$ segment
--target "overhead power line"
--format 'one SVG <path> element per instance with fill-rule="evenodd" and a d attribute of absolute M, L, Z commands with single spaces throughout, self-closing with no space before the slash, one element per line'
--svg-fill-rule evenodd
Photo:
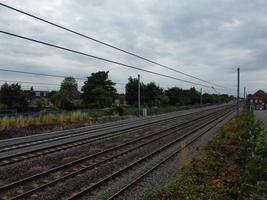
<path fill-rule="evenodd" d="M 29 75 L 44 76 L 49 77 L 60 78 L 64 78 L 68 76 L 60 75 L 47 74 L 43 73 L 31 72 L 16 70 L 12 70 L 8 69 L 0 68 L 0 71 L 8 72 L 13 73 L 27 74 Z M 88 80 L 86 78 L 74 77 L 76 80 L 84 81 Z M 116 82 L 116 84 L 121 85 L 126 85 L 126 83 L 120 83 Z M 73 77 L 72 75 L 71 77 Z M 2 81 L 1 79 L 0 81 Z"/>
<path fill-rule="evenodd" d="M 39 82 L 24 81 L 9 80 L 0 80 L 0 82 L 7 82 L 16 83 L 31 84 L 46 85 L 56 86 L 60 86 L 60 84 L 47 83 Z"/>
<path fill-rule="evenodd" d="M 80 36 L 86 38 L 90 40 L 109 47 L 111 48 L 127 54 L 146 61 L 150 63 L 154 64 L 169 70 L 174 71 L 181 74 L 194 79 L 217 86 L 217 87 L 226 88 L 228 88 L 227 87 L 219 85 L 203 79 L 197 77 L 173 68 L 159 63 L 150 59 L 144 57 L 128 51 L 110 44 L 97 39 L 78 32 L 79 31 L 72 30 L 74 29 L 67 28 L 58 24 L 47 20 L 29 13 L 16 8 L 3 3 L 0 3 L 0 6 L 2 6 L 12 10 L 28 16 L 33 18 L 51 25 L 64 30 Z"/>
<path fill-rule="evenodd" d="M 13 70 L 0 68 L 0 71 L 15 73 L 27 74 L 30 75 L 44 76 L 51 77 L 60 78 L 64 78 L 67 76 L 59 75 L 55 75 L 42 73 L 32 72 L 23 71 L 17 70 Z M 82 81 L 88 80 L 84 78 L 74 77 L 75 79 L 80 80 L 84 80 Z"/>
<path fill-rule="evenodd" d="M 156 75 L 163 77 L 172 79 L 195 85 L 197 85 L 202 86 L 207 88 L 211 88 L 213 86 L 206 85 L 199 83 L 194 82 L 186 80 L 163 74 L 144 69 L 130 65 L 119 62 L 101 57 L 92 55 L 90 54 L 75 50 L 60 46 L 49 43 L 23 36 L 0 30 L 0 34 L 1 33 L 18 38 L 41 44 L 66 51 L 77 54 L 85 56 L 99 60 L 122 66 L 124 67 L 133 69 Z"/>

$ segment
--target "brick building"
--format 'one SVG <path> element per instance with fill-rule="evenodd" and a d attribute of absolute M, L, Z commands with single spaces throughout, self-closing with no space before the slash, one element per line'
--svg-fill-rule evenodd
<path fill-rule="evenodd" d="M 266 109 L 267 99 L 267 93 L 262 90 L 258 90 L 257 92 L 252 95 L 250 95 L 248 96 L 247 101 L 252 108 L 260 110 L 262 109 Z"/>

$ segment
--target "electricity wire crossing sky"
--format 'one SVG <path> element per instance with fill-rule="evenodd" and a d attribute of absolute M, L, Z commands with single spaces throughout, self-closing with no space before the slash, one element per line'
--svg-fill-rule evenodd
<path fill-rule="evenodd" d="M 236 82 L 236 68 L 241 67 L 241 87 L 246 86 L 252 92 L 266 83 L 262 73 L 266 70 L 265 65 L 266 56 L 261 55 L 264 48 L 261 42 L 266 36 L 263 22 L 266 16 L 262 0 L 252 4 L 247 1 L 237 8 L 232 6 L 242 1 L 230 1 L 226 3 L 209 1 L 198 3 L 191 1 L 169 1 L 163 2 L 149 0 L 142 4 L 136 0 L 127 3 L 120 1 L 104 1 L 96 3 L 70 0 L 62 1 L 57 0 L 52 2 L 27 0 L 22 2 L 12 1 L 0 1 L 0 40 L 1 80 L 18 81 L 27 84 L 47 83 L 46 87 L 51 88 L 60 84 L 64 76 L 72 76 L 84 79 L 92 73 L 101 70 L 110 71 L 110 79 L 117 83 L 121 92 L 129 76 L 136 77 L 139 72 L 144 83 L 152 81 L 166 89 L 173 86 L 185 88 L 195 87 L 198 89 L 203 88 L 204 92 L 212 92 L 217 91 L 221 93 L 235 94 Z M 258 34 L 251 32 L 251 22 L 258 22 L 252 26 L 257 26 Z M 257 13 L 250 9 L 251 5 L 259 8 Z M 209 14 L 203 10 L 208 4 Z M 43 76 L 44 72 L 54 76 Z M 256 36 L 248 42 L 249 36 Z M 247 11 L 245 16 L 241 11 Z M 240 35 L 243 30 L 248 31 Z M 83 81 L 79 80 L 80 87 Z M 231 10 L 227 7 L 236 8 Z M 19 73 L 24 71 L 29 73 Z"/>

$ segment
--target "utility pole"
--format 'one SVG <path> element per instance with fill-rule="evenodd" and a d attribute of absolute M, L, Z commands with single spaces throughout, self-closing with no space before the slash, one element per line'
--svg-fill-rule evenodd
<path fill-rule="evenodd" d="M 200 104 L 202 107 L 202 87 L 200 90 Z"/>
<path fill-rule="evenodd" d="M 244 87 L 244 100 L 246 100 L 246 87 Z"/>
<path fill-rule="evenodd" d="M 237 106 L 236 104 L 237 108 L 237 114 L 236 112 L 238 118 L 239 114 L 239 97 L 240 83 L 240 68 L 237 68 Z"/>
<path fill-rule="evenodd" d="M 141 111 L 141 107 L 140 96 L 140 74 L 138 74 L 138 117 L 140 117 L 141 113 L 140 115 Z"/>

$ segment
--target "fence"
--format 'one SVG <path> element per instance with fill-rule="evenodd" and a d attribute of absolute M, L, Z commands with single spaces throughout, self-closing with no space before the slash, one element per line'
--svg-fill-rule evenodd
<path fill-rule="evenodd" d="M 0 118 L 3 117 L 18 117 L 20 116 L 25 117 L 29 116 L 34 117 L 44 116 L 50 114 L 57 115 L 66 114 L 74 112 L 80 112 L 85 113 L 89 116 L 101 116 L 107 114 L 106 109 L 80 109 L 76 110 L 69 110 L 51 111 L 31 112 L 20 113 L 12 112 L 14 113 L 4 112 L 2 114 L 0 110 Z M 150 115 L 154 115 L 183 110 L 201 107 L 204 106 L 208 106 L 206 105 L 191 105 L 189 106 L 178 106 L 180 107 L 175 106 L 157 107 L 155 107 L 147 108 L 147 114 Z M 136 107 L 123 107 L 123 115 L 138 115 L 138 108 Z M 214 104 L 210 104 L 208 105 L 212 105 Z"/>

